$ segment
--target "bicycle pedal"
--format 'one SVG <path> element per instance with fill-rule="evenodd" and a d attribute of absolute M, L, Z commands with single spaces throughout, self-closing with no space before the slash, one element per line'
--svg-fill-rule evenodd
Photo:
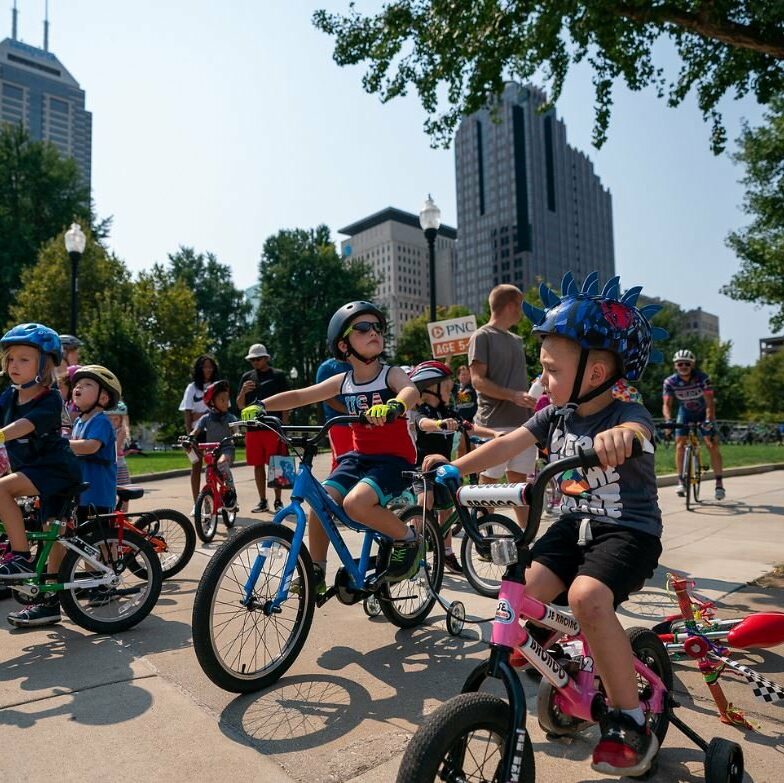
<path fill-rule="evenodd" d="M 337 588 L 333 585 L 323 593 L 316 595 L 315 603 L 318 608 L 322 607 L 325 603 L 335 596 L 337 592 Z"/>

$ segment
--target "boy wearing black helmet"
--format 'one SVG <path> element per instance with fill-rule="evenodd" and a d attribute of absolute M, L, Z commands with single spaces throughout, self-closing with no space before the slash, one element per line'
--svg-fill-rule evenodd
<path fill-rule="evenodd" d="M 460 473 L 474 472 L 500 462 L 537 443 L 547 447 L 551 461 L 574 455 L 578 448 L 595 448 L 602 467 L 563 474 L 559 480 L 564 497 L 560 518 L 532 547 L 533 564 L 526 573 L 526 592 L 547 603 L 568 589 L 569 603 L 589 642 L 612 708 L 600 720 L 601 738 L 593 753 L 592 767 L 603 774 L 638 776 L 648 770 L 659 746 L 647 723 L 640 703 L 631 647 L 614 609 L 652 575 L 661 553 L 661 514 L 658 507 L 653 452 L 649 442 L 654 426 L 649 413 L 641 404 L 613 399 L 612 386 L 621 378 L 638 381 L 649 361 L 661 361 L 660 353 L 651 351 L 652 340 L 666 337 L 665 331 L 651 326 L 648 320 L 660 306 L 635 307 L 640 288 L 631 289 L 621 298 L 618 278 L 612 279 L 599 294 L 597 273 L 590 274 L 579 290 L 570 273 L 564 278 L 561 298 L 542 285 L 541 294 L 545 311 L 523 303 L 524 312 L 534 324 L 533 332 L 541 337 L 542 382 L 552 402 L 516 430 L 482 446 L 453 463 Z M 644 443 L 644 455 L 628 461 L 635 438 Z M 432 467 L 440 460 L 431 458 L 424 467 Z"/>
<path fill-rule="evenodd" d="M 329 322 L 327 340 L 329 348 L 335 357 L 350 364 L 350 369 L 304 389 L 283 392 L 264 399 L 264 407 L 271 411 L 280 411 L 335 398 L 344 406 L 348 414 L 364 413 L 369 424 L 351 424 L 353 449 L 339 459 L 337 467 L 324 482 L 327 492 L 352 518 L 393 539 L 386 571 L 390 582 L 407 578 L 417 570 L 421 551 L 421 538 L 383 505 L 391 498 L 401 493 L 406 486 L 401 471 L 413 469 L 416 454 L 415 447 L 404 413 L 419 400 L 419 393 L 401 368 L 385 364 L 380 360 L 384 349 L 385 316 L 374 304 L 363 301 L 347 303 L 334 314 Z M 308 527 L 310 552 L 317 569 L 317 582 L 322 590 L 329 540 L 312 512 Z"/>

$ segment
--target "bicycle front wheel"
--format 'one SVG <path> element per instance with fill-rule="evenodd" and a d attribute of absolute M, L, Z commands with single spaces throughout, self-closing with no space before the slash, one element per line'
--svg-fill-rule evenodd
<path fill-rule="evenodd" d="M 461 560 L 465 576 L 476 592 L 486 597 L 497 598 L 505 567 L 495 565 L 490 558 L 490 543 L 497 538 L 518 539 L 522 532 L 518 525 L 507 517 L 500 514 L 490 514 L 477 521 L 477 528 L 483 539 L 478 543 L 467 534 L 463 541 L 461 551 Z"/>
<path fill-rule="evenodd" d="M 215 507 L 214 497 L 209 489 L 203 489 L 198 496 L 194 508 L 194 524 L 196 532 L 200 540 L 205 543 L 209 543 L 215 536 L 217 529 L 219 512 Z"/>
<path fill-rule="evenodd" d="M 686 492 L 685 497 L 687 510 L 691 509 L 692 484 L 693 454 L 693 450 L 691 446 L 687 446 L 684 453 L 683 472 L 683 479 L 682 479 Z"/>
<path fill-rule="evenodd" d="M 702 473 L 701 456 L 699 449 L 694 449 L 691 456 L 692 460 L 691 476 L 692 486 L 692 494 L 695 503 L 699 503 Z"/>
<path fill-rule="evenodd" d="M 168 509 L 162 509 L 147 513 L 134 520 L 134 524 L 150 542 L 158 555 L 161 564 L 163 579 L 171 578 L 182 570 L 192 558 L 196 543 L 196 535 L 189 519 L 179 511 Z"/>
<path fill-rule="evenodd" d="M 285 564 L 292 555 L 293 531 L 279 524 L 260 523 L 241 530 L 226 541 L 211 558 L 201 578 L 195 597 L 192 616 L 193 645 L 201 668 L 214 683 L 225 690 L 238 693 L 252 692 L 268 686 L 282 676 L 295 661 L 306 639 L 312 622 L 315 603 L 312 560 L 304 545 L 300 547 L 288 597 L 276 611 L 271 605 L 283 576 Z M 249 584 L 254 565 L 260 569 L 253 584 Z"/>
<path fill-rule="evenodd" d="M 485 693 L 466 693 L 454 697 L 433 712 L 412 738 L 403 757 L 395 783 L 434 783 L 438 781 L 469 781 L 473 783 L 498 783 L 505 779 L 501 765 L 509 727 L 509 705 L 499 698 Z M 534 757 L 530 737 L 526 732 L 522 756 L 521 783 L 533 783 L 535 778 Z"/>
<path fill-rule="evenodd" d="M 411 577 L 403 581 L 383 585 L 379 592 L 379 599 L 382 612 L 389 621 L 400 628 L 409 628 L 417 626 L 427 618 L 436 601 L 436 594 L 441 588 L 443 578 L 444 558 L 443 541 L 433 512 L 429 511 L 424 515 L 424 527 L 422 531 L 423 510 L 421 506 L 410 506 L 397 515 L 402 522 L 413 525 L 424 534 L 425 546 L 425 555 L 421 561 L 419 570 Z"/>
<path fill-rule="evenodd" d="M 82 537 L 97 553 L 96 560 L 111 569 L 118 578 L 116 585 L 66 589 L 59 594 L 62 607 L 72 621 L 87 630 L 97 633 L 116 633 L 134 626 L 146 618 L 159 598 L 162 582 L 161 566 L 158 557 L 150 543 L 140 535 L 127 530 L 113 531 L 105 533 L 95 531 Z M 69 549 L 62 562 L 58 577 L 60 582 L 66 584 L 80 580 L 100 578 L 104 575 L 79 552 Z"/>

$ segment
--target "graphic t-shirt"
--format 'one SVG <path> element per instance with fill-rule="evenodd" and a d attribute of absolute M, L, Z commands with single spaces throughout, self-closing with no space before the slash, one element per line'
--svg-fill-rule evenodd
<path fill-rule="evenodd" d="M 416 444 L 416 464 L 420 466 L 425 456 L 432 454 L 438 454 L 450 460 L 454 438 L 454 432 L 445 431 L 431 432 L 425 432 L 419 428 L 419 422 L 423 419 L 441 420 L 452 418 L 459 420 L 463 417 L 456 411 L 443 404 L 434 407 L 426 403 L 421 403 L 408 413 Z"/>
<path fill-rule="evenodd" d="M 77 455 L 82 471 L 82 479 L 90 484 L 89 489 L 80 495 L 80 505 L 85 506 L 92 504 L 98 507 L 115 508 L 117 478 L 116 471 L 116 436 L 110 420 L 101 412 L 88 419 L 78 418 L 74 424 L 72 432 L 72 440 L 98 440 L 101 444 L 97 452 L 87 455 Z"/>
<path fill-rule="evenodd" d="M 676 373 L 666 378 L 663 384 L 663 397 L 675 397 L 680 407 L 689 413 L 698 414 L 704 413 L 707 408 L 705 397 L 713 394 L 709 376 L 704 372 L 697 370 L 693 370 L 688 380 Z"/>
<path fill-rule="evenodd" d="M 454 408 L 460 415 L 465 420 L 472 422 L 477 411 L 478 405 L 477 394 L 475 389 L 470 383 L 465 386 L 456 387 L 454 394 Z"/>
<path fill-rule="evenodd" d="M 415 444 L 410 432 L 406 416 L 401 416 L 391 423 L 378 427 L 367 424 L 352 424 L 353 451 L 363 455 L 383 455 L 400 457 L 413 464 L 416 457 Z M 345 373 L 338 398 L 344 404 L 349 415 L 356 415 L 369 409 L 372 405 L 386 403 L 397 394 L 387 386 L 387 382 L 390 366 L 382 365 L 378 375 L 371 380 L 363 383 L 356 383 L 352 369 Z"/>
<path fill-rule="evenodd" d="M 200 389 L 195 382 L 191 382 L 186 388 L 184 395 L 179 407 L 179 411 L 191 410 L 196 418 L 209 410 L 203 401 L 204 389 Z"/>
<path fill-rule="evenodd" d="M 630 528 L 660 537 L 662 529 L 661 514 L 658 503 L 653 453 L 645 453 L 638 458 L 625 461 L 622 465 L 605 469 L 598 467 L 585 470 L 579 468 L 561 473 L 557 480 L 563 495 L 561 513 L 567 515 L 588 516 L 593 519 Z M 614 400 L 598 413 L 582 417 L 575 414 L 567 418 L 563 430 L 556 426 L 550 434 L 555 408 L 551 405 L 538 412 L 524 425 L 548 450 L 549 462 L 575 455 L 578 448 L 592 448 L 594 435 L 628 421 L 641 424 L 653 433 L 654 425 L 650 414 L 645 407 L 637 403 Z"/>

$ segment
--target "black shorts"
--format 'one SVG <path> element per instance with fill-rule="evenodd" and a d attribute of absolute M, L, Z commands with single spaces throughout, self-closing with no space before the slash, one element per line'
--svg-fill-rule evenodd
<path fill-rule="evenodd" d="M 618 525 L 592 520 L 590 524 L 592 538 L 584 547 L 578 544 L 581 517 L 567 516 L 556 521 L 532 548 L 533 560 L 545 566 L 556 574 L 568 588 L 578 575 L 590 576 L 604 584 L 612 591 L 616 607 L 628 598 L 630 593 L 640 589 L 646 580 L 653 575 L 662 551 L 661 540 L 656 536 Z"/>

